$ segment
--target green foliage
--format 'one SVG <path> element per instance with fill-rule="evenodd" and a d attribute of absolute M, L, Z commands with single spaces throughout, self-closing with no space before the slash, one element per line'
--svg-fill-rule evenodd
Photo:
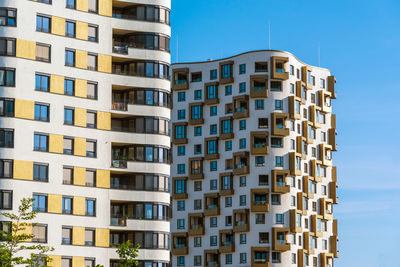
<path fill-rule="evenodd" d="M 8 226 L 9 231 L 0 230 L 0 262 L 2 263 L 2 267 L 11 267 L 16 264 L 23 264 L 30 267 L 31 266 L 48 267 L 47 263 L 51 262 L 51 258 L 46 254 L 50 251 L 54 251 L 54 248 L 41 245 L 26 245 L 26 243 L 34 237 L 31 233 L 26 233 L 28 228 L 29 229 L 37 224 L 29 222 L 36 218 L 37 212 L 32 210 L 33 202 L 33 198 L 23 198 L 16 213 L 3 212 L 1 215 L 7 218 L 10 222 Z M 31 251 L 30 255 L 27 259 L 21 256 L 16 256 L 17 253 L 22 252 L 26 252 Z"/>
<path fill-rule="evenodd" d="M 138 251 L 141 245 L 137 244 L 134 247 L 130 240 L 127 241 L 117 246 L 117 254 L 118 254 L 120 258 L 118 262 L 118 266 L 121 267 L 126 267 L 137 266 L 139 263 L 136 259 L 138 255 Z"/>

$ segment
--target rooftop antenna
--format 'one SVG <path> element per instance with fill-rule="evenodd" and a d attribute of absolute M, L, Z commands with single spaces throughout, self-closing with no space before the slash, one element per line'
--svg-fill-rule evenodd
<path fill-rule="evenodd" d="M 318 42 L 318 65 L 320 68 L 320 42 Z"/>
<path fill-rule="evenodd" d="M 268 41 L 269 45 L 268 46 L 268 50 L 271 50 L 271 34 L 270 25 L 270 21 L 268 21 Z"/>

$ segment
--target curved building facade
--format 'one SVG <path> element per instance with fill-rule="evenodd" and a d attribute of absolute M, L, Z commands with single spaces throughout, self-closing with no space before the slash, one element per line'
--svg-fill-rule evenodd
<path fill-rule="evenodd" d="M 39 211 L 36 222 L 40 223 L 29 230 L 35 235 L 32 241 L 54 247 L 51 266 L 82 267 L 97 265 L 112 266 L 117 258 L 115 245 L 128 240 L 141 245 L 138 258 L 141 267 L 169 267 L 169 213 L 170 139 L 168 135 L 170 116 L 170 61 L 169 42 L 171 33 L 169 20 L 170 0 L 23 0 L 17 1 L 5 0 L 0 2 L 0 85 L 1 171 L 0 188 L 2 196 L 1 211 L 16 210 L 22 198 L 34 197 L 34 210 Z"/>
<path fill-rule="evenodd" d="M 174 107 L 172 117 L 173 163 L 171 171 L 172 181 L 172 217 L 171 226 L 172 266 L 273 266 L 333 266 L 334 257 L 338 257 L 337 242 L 337 222 L 333 217 L 333 205 L 337 203 L 336 190 L 336 168 L 332 164 L 332 152 L 336 150 L 336 118 L 331 112 L 331 100 L 336 98 L 335 81 L 329 70 L 305 64 L 288 52 L 268 50 L 250 52 L 219 60 L 202 62 L 173 64 L 172 70 L 172 86 Z"/>

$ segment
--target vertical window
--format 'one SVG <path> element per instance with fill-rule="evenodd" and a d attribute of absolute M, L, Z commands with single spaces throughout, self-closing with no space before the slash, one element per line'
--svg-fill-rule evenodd
<path fill-rule="evenodd" d="M 212 179 L 211 181 L 210 179 L 210 190 L 217 190 L 217 180 L 216 179 Z"/>
<path fill-rule="evenodd" d="M 185 266 L 185 256 L 177 256 L 177 266 Z"/>
<path fill-rule="evenodd" d="M 178 174 L 184 174 L 185 172 L 185 164 L 178 164 L 177 168 L 178 170 Z"/>
<path fill-rule="evenodd" d="M 94 111 L 87 111 L 87 127 L 90 128 L 96 128 L 96 119 L 97 113 Z"/>
<path fill-rule="evenodd" d="M 202 181 L 194 181 L 194 191 L 202 191 Z"/>
<path fill-rule="evenodd" d="M 11 148 L 15 147 L 14 146 L 14 130 L 10 129 L 0 129 L 0 147 Z"/>
<path fill-rule="evenodd" d="M 73 138 L 65 137 L 64 136 L 63 143 L 63 153 L 65 154 L 72 155 L 73 153 Z"/>
<path fill-rule="evenodd" d="M 226 254 L 225 261 L 226 264 L 228 265 L 232 264 L 232 254 Z"/>
<path fill-rule="evenodd" d="M 72 95 L 70 96 L 74 95 L 75 81 L 71 79 L 65 79 L 64 82 L 64 94 L 67 95 Z"/>
<path fill-rule="evenodd" d="M 87 69 L 90 70 L 96 71 L 97 69 L 97 55 L 95 54 L 88 54 L 87 61 Z"/>
<path fill-rule="evenodd" d="M 0 26 L 16 26 L 16 13 L 17 13 L 16 9 L 6 8 L 0 8 Z"/>
<path fill-rule="evenodd" d="M 202 98 L 202 90 L 195 90 L 194 95 L 194 99 L 197 100 L 201 100 Z"/>
<path fill-rule="evenodd" d="M 86 156 L 89 157 L 96 157 L 96 141 L 91 141 L 87 140 L 86 143 Z"/>
<path fill-rule="evenodd" d="M 247 181 L 246 176 L 240 176 L 240 187 L 245 187 L 246 185 L 246 179 Z"/>
<path fill-rule="evenodd" d="M 283 224 L 284 222 L 284 215 L 282 214 L 276 214 L 275 221 L 276 224 Z"/>
<path fill-rule="evenodd" d="M 217 116 L 217 106 L 211 106 L 210 109 L 210 116 Z"/>
<path fill-rule="evenodd" d="M 97 42 L 98 40 L 98 26 L 93 25 L 89 25 L 88 28 L 88 41 Z"/>
<path fill-rule="evenodd" d="M 225 94 L 226 96 L 231 95 L 232 95 L 232 85 L 228 85 L 226 86 L 225 87 Z"/>
<path fill-rule="evenodd" d="M 292 65 L 290 65 L 290 75 L 294 76 L 294 66 Z"/>
<path fill-rule="evenodd" d="M 73 182 L 73 169 L 68 167 L 64 167 L 63 170 L 63 184 L 72 184 Z"/>
<path fill-rule="evenodd" d="M 232 149 L 232 140 L 227 140 L 229 141 L 225 141 L 225 151 L 231 151 Z"/>
<path fill-rule="evenodd" d="M 65 50 L 65 64 L 66 66 L 70 66 L 74 67 L 75 65 L 75 51 L 71 50 Z"/>
<path fill-rule="evenodd" d="M 210 171 L 217 171 L 217 161 L 211 161 L 210 164 Z"/>
<path fill-rule="evenodd" d="M 49 91 L 50 83 L 50 78 L 48 75 L 40 74 L 36 74 L 35 77 L 35 90 L 40 91 L 48 92 Z"/>
<path fill-rule="evenodd" d="M 240 206 L 246 206 L 246 195 L 240 195 Z"/>
<path fill-rule="evenodd" d="M 184 200 L 181 200 L 177 201 L 177 210 L 180 211 L 184 211 L 185 209 L 185 202 Z"/>
<path fill-rule="evenodd" d="M 246 64 L 240 64 L 239 67 L 239 74 L 245 74 L 246 72 Z"/>
<path fill-rule="evenodd" d="M 72 267 L 72 258 L 67 258 L 63 257 L 61 260 L 61 267 Z"/>
<path fill-rule="evenodd" d="M 201 260 L 201 255 L 197 255 L 195 256 L 194 257 L 194 266 L 200 266 L 202 265 Z M 196 247 L 196 244 L 195 245 Z"/>
<path fill-rule="evenodd" d="M 33 211 L 46 212 L 47 212 L 47 196 L 45 195 L 33 194 L 33 208 L 32 206 Z"/>
<path fill-rule="evenodd" d="M 73 125 L 74 119 L 74 109 L 72 108 L 64 108 L 64 124 L 71 125 Z"/>
<path fill-rule="evenodd" d="M 3 178 L 12 178 L 13 176 L 13 161 L 11 160 L 0 160 L 0 176 Z"/>
<path fill-rule="evenodd" d="M 96 185 L 96 181 L 95 179 L 96 175 L 96 171 L 92 170 L 86 170 L 85 185 L 91 187 L 95 187 Z"/>
<path fill-rule="evenodd" d="M 184 156 L 185 154 L 185 146 L 178 146 L 177 148 L 177 152 L 178 156 Z"/>
<path fill-rule="evenodd" d="M 239 148 L 241 149 L 245 149 L 246 147 L 246 139 L 245 138 L 241 138 L 239 141 Z"/>
<path fill-rule="evenodd" d="M 275 100 L 275 110 L 283 110 L 283 105 L 282 100 Z"/>
<path fill-rule="evenodd" d="M 184 92 L 178 92 L 178 102 L 182 102 L 186 100 L 186 93 Z"/>
<path fill-rule="evenodd" d="M 65 214 L 72 214 L 72 206 L 73 198 L 71 197 L 62 197 L 62 213 Z"/>
<path fill-rule="evenodd" d="M 210 70 L 210 80 L 214 80 L 217 79 L 217 69 L 212 69 L 214 70 Z"/>
<path fill-rule="evenodd" d="M 244 82 L 240 83 L 239 84 L 239 93 L 243 93 L 246 92 L 246 83 Z"/>
<path fill-rule="evenodd" d="M 70 21 L 66 21 L 65 24 L 65 34 L 68 38 L 69 37 L 75 38 L 75 29 L 76 25 L 75 22 Z"/>
<path fill-rule="evenodd" d="M 90 258 L 89 260 L 89 258 L 85 258 L 85 265 L 83 266 L 90 267 L 94 267 L 95 265 L 95 260 L 94 258 Z"/>
<path fill-rule="evenodd" d="M 92 13 L 97 13 L 98 11 L 98 0 L 88 0 L 88 11 Z"/>
<path fill-rule="evenodd" d="M 86 216 L 95 216 L 95 200 L 93 199 L 86 199 L 85 202 L 85 212 Z"/>
<path fill-rule="evenodd" d="M 283 161 L 283 157 L 281 156 L 276 156 L 275 159 L 275 166 L 278 167 L 282 167 L 284 166 Z"/>
<path fill-rule="evenodd" d="M 202 126 L 195 126 L 194 129 L 194 136 L 201 136 L 202 134 Z"/>
<path fill-rule="evenodd" d="M 48 180 L 48 165 L 46 164 L 34 163 L 33 168 L 33 180 L 38 181 L 47 182 Z"/>
<path fill-rule="evenodd" d="M 97 99 L 97 85 L 98 87 L 97 83 L 89 82 L 87 84 L 87 98 L 90 99 Z"/>
<path fill-rule="evenodd" d="M 0 209 L 12 209 L 12 191 L 8 190 L 0 190 Z"/>
<path fill-rule="evenodd" d="M 246 130 L 246 120 L 240 120 L 239 123 L 239 130 Z"/>
<path fill-rule="evenodd" d="M 179 110 L 178 111 L 178 119 L 180 120 L 185 119 L 185 110 L 183 109 Z"/>
<path fill-rule="evenodd" d="M 51 52 L 51 46 L 46 44 L 42 44 L 36 43 L 36 60 L 39 61 L 46 62 L 50 62 L 51 60 L 51 55 L 50 50 Z"/>
<path fill-rule="evenodd" d="M 62 227 L 62 244 L 64 244 L 68 245 L 72 244 L 72 228 L 70 227 Z"/>
<path fill-rule="evenodd" d="M 15 116 L 14 115 L 14 100 L 10 99 L 0 99 L 0 116 L 11 117 Z"/>
<path fill-rule="evenodd" d="M 51 18 L 43 16 L 37 15 L 36 25 L 36 29 L 37 31 L 49 33 L 50 32 Z"/>
<path fill-rule="evenodd" d="M 91 229 L 85 229 L 85 245 L 88 246 L 94 246 L 94 240 L 95 230 Z"/>
<path fill-rule="evenodd" d="M 180 229 L 185 229 L 185 220 L 183 219 L 178 219 L 177 222 L 177 228 Z"/>
<path fill-rule="evenodd" d="M 247 240 L 246 236 L 247 238 L 246 234 L 240 234 L 240 244 L 246 244 L 247 242 L 247 241 L 246 238 Z"/>
<path fill-rule="evenodd" d="M 48 135 L 40 134 L 34 134 L 34 150 L 37 151 L 42 151 L 47 152 L 48 150 Z"/>
<path fill-rule="evenodd" d="M 264 100 L 262 99 L 258 99 L 256 100 L 255 101 L 255 109 L 258 110 L 264 110 Z"/>
<path fill-rule="evenodd" d="M 16 52 L 15 43 L 15 39 L 11 38 L 0 38 L 0 55 L 3 56 L 15 56 L 15 50 Z"/>
<path fill-rule="evenodd" d="M 35 104 L 34 109 L 34 119 L 36 120 L 48 122 L 49 120 L 49 105 L 47 104 Z"/>
<path fill-rule="evenodd" d="M 7 86 L 14 87 L 15 85 L 15 69 L 5 68 L 0 68 L 0 86 Z"/>
<path fill-rule="evenodd" d="M 240 262 L 241 264 L 245 264 L 247 261 L 247 253 L 240 253 Z"/>

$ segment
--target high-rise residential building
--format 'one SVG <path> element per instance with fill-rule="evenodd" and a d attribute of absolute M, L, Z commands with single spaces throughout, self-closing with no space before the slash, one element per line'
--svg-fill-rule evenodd
<path fill-rule="evenodd" d="M 16 0 L 1 0 L 0 5 L 0 152 L 1 192 L 0 211 L 16 211 L 22 198 L 34 198 L 33 209 L 39 212 L 35 221 L 39 224 L 26 230 L 35 235 L 32 241 L 54 247 L 51 266 L 80 267 L 100 265 L 113 266 L 117 256 L 115 245 L 128 240 L 141 245 L 138 258 L 141 267 L 169 267 L 169 209 L 170 139 L 168 135 L 170 115 L 169 82 L 170 54 L 169 50 L 170 30 L 170 0 Z M 7 227 L 4 217 L 0 217 L 3 229 Z"/>
<path fill-rule="evenodd" d="M 331 100 L 336 98 L 335 81 L 329 70 L 305 64 L 288 52 L 265 50 L 245 53 L 228 58 L 210 61 L 174 64 L 172 68 L 173 111 L 172 116 L 173 163 L 171 167 L 172 186 L 171 231 L 172 266 L 250 266 L 254 267 L 269 266 L 327 267 L 333 265 L 334 258 L 338 257 L 337 242 L 337 222 L 333 217 L 333 205 L 337 203 L 336 189 L 337 185 L 336 167 L 332 166 L 332 151 L 336 151 L 336 117 L 331 112 Z"/>

